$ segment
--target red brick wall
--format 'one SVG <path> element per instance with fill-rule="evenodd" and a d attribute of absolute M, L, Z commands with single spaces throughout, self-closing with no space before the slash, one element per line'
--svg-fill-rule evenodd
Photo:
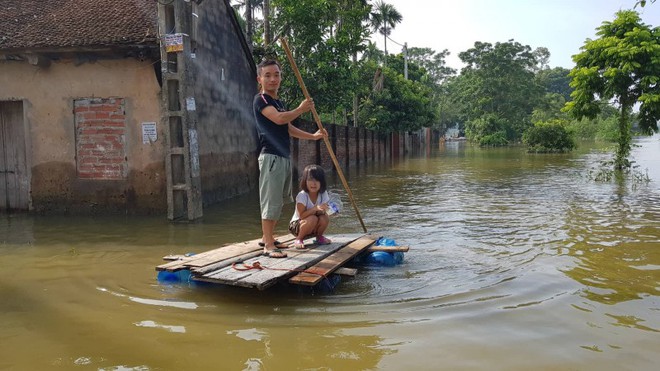
<path fill-rule="evenodd" d="M 75 100 L 74 105 L 76 139 L 76 165 L 78 177 L 82 179 L 114 180 L 127 178 L 127 161 L 125 151 L 125 137 L 126 125 L 124 105 L 124 98 L 91 98 Z"/>

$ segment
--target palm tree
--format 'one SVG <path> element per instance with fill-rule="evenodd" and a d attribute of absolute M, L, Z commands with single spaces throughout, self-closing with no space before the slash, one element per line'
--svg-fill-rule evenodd
<path fill-rule="evenodd" d="M 385 3 L 383 0 L 378 0 L 375 4 L 375 6 L 371 15 L 372 19 L 372 25 L 374 29 L 384 36 L 384 50 L 385 58 L 387 58 L 387 38 L 391 33 L 392 29 L 394 29 L 397 24 L 401 22 L 403 18 L 393 5 Z"/>
<path fill-rule="evenodd" d="M 263 0 L 238 0 L 235 6 L 238 9 L 245 8 L 244 14 L 245 24 L 245 32 L 250 48 L 252 48 L 253 44 L 253 38 L 255 25 L 254 10 L 264 7 Z"/>

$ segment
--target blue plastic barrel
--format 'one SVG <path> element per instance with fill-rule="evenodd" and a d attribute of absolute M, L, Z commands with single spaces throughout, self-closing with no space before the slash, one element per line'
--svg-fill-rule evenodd
<path fill-rule="evenodd" d="M 158 282 L 165 283 L 187 283 L 191 281 L 191 274 L 190 270 L 181 270 L 174 272 L 163 271 L 159 271 L 157 277 Z"/>
<path fill-rule="evenodd" d="M 376 251 L 368 254 L 364 259 L 360 259 L 355 262 L 360 263 L 364 262 L 364 264 L 378 266 L 393 266 L 402 263 L 404 256 L 403 252 L 394 252 Z M 397 246 L 396 241 L 392 239 L 381 237 L 376 241 L 375 246 Z"/>

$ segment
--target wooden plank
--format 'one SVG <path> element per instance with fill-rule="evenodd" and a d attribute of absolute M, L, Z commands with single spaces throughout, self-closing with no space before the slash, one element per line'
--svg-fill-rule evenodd
<path fill-rule="evenodd" d="M 333 243 L 329 245 L 313 246 L 305 250 L 286 249 L 287 258 L 272 258 L 261 256 L 246 260 L 235 268 L 229 266 L 193 278 L 196 280 L 244 287 L 255 288 L 262 290 L 273 285 L 279 280 L 285 279 L 320 261 L 337 250 L 361 237 L 360 233 L 349 235 L 332 235 Z M 257 264 L 266 269 L 260 269 L 238 270 L 247 267 L 252 267 Z"/>
<path fill-rule="evenodd" d="M 218 250 L 222 249 L 227 246 L 223 246 L 218 248 L 207 251 L 193 255 L 189 256 L 184 256 L 180 259 L 171 261 L 158 266 L 156 268 L 157 271 L 164 270 L 171 271 L 175 271 L 188 268 L 187 264 L 197 260 L 202 260 L 209 256 L 216 254 Z"/>
<path fill-rule="evenodd" d="M 318 246 L 312 246 L 307 250 L 286 249 L 287 258 L 272 258 L 261 255 L 252 259 L 246 260 L 235 268 L 228 266 L 195 278 L 199 280 L 252 288 L 256 288 L 265 281 L 270 281 L 271 278 L 277 278 L 285 274 L 292 275 L 298 269 L 310 260 L 320 260 L 335 250 L 340 248 L 343 244 L 334 237 L 337 242 L 330 245 Z M 258 264 L 262 267 L 267 267 L 263 270 L 254 269 L 248 270 L 241 270 L 255 265 Z"/>
<path fill-rule="evenodd" d="M 258 241 L 254 240 L 246 242 L 234 244 L 213 250 L 211 254 L 207 254 L 197 259 L 187 262 L 186 266 L 191 268 L 198 267 L 202 267 L 216 262 L 234 257 L 240 255 L 264 249 L 258 245 Z"/>
<path fill-rule="evenodd" d="M 202 267 L 198 267 L 191 269 L 192 273 L 197 276 L 202 275 L 231 265 L 235 263 L 244 262 L 245 260 L 259 256 L 263 254 L 263 250 L 259 248 L 259 250 L 240 255 L 227 259 L 210 264 Z"/>
<path fill-rule="evenodd" d="M 289 283 L 313 286 L 320 282 L 323 278 L 332 273 L 342 265 L 376 242 L 372 237 L 363 237 L 343 247 L 304 271 L 290 278 Z"/>
<path fill-rule="evenodd" d="M 156 267 L 157 272 L 163 270 L 172 272 L 184 269 L 197 268 L 209 266 L 221 261 L 235 258 L 241 256 L 245 259 L 249 258 L 246 254 L 257 252 L 257 255 L 261 254 L 262 247 L 258 245 L 261 239 L 257 239 L 249 241 L 236 243 L 227 245 L 191 256 L 185 256 L 179 259 L 165 263 Z M 281 243 L 288 243 L 294 240 L 294 237 L 290 235 L 276 237 Z M 164 259 L 168 257 L 167 255 Z"/>
<path fill-rule="evenodd" d="M 205 256 L 201 259 L 187 263 L 186 266 L 191 267 L 203 267 L 220 261 L 237 257 L 241 255 L 249 254 L 258 251 L 260 256 L 263 247 L 257 244 L 262 240 L 259 239 L 250 241 L 242 243 L 234 244 L 223 248 L 214 250 L 214 253 Z M 285 235 L 277 238 L 282 244 L 287 244 L 293 241 L 295 237 L 291 235 Z"/>
<path fill-rule="evenodd" d="M 165 263 L 156 267 L 157 272 L 161 270 L 176 271 L 182 269 L 187 269 L 185 264 L 191 261 L 198 259 L 202 259 L 209 255 L 215 254 L 217 250 L 221 249 L 232 244 L 226 244 L 220 247 L 203 252 L 190 255 L 168 255 L 162 258 L 170 263 Z"/>
<path fill-rule="evenodd" d="M 408 252 L 410 247 L 406 246 L 375 246 L 375 245 L 368 248 L 367 251 L 368 252 L 382 251 L 385 252 Z"/>
<path fill-rule="evenodd" d="M 164 260 L 169 262 L 173 261 L 184 260 L 188 259 L 190 256 L 186 255 L 174 254 L 170 255 L 167 255 L 162 258 Z"/>
<path fill-rule="evenodd" d="M 334 271 L 335 275 L 336 274 L 353 277 L 357 275 L 357 269 L 353 268 L 341 267 Z"/>

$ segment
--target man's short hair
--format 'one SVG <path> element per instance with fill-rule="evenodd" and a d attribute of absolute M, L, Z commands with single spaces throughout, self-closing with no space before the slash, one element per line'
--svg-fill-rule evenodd
<path fill-rule="evenodd" d="M 263 68 L 264 67 L 272 65 L 277 65 L 280 69 L 281 71 L 281 67 L 280 65 L 276 60 L 272 59 L 266 59 L 259 63 L 259 64 L 257 67 L 257 75 L 260 75 Z"/>

